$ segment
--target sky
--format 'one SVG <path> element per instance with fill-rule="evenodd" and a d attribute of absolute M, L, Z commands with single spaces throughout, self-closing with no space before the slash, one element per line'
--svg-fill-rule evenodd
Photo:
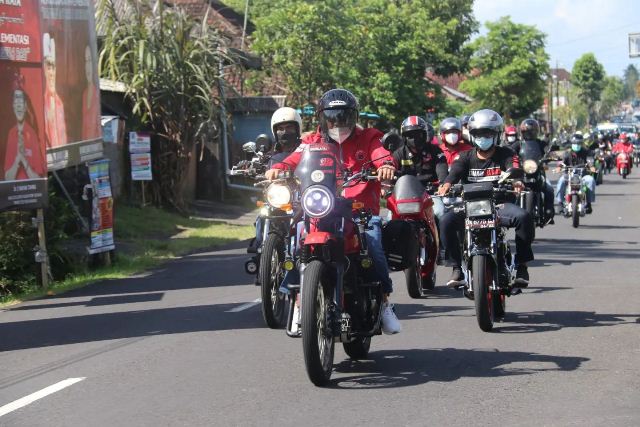
<path fill-rule="evenodd" d="M 514 22 L 533 26 L 547 34 L 547 52 L 550 57 L 550 67 L 566 68 L 570 73 L 574 62 L 585 53 L 591 52 L 604 67 L 608 75 L 622 77 L 624 69 L 631 63 L 640 69 L 640 58 L 631 59 L 628 55 L 628 33 L 640 33 L 640 1 L 636 0 L 474 0 L 474 11 L 476 18 L 482 25 L 480 34 L 486 34 L 486 29 L 483 24 L 487 21 L 494 21 L 508 14 Z"/>

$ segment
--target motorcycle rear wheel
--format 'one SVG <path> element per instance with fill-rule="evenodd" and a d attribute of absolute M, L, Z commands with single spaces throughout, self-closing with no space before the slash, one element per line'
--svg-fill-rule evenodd
<path fill-rule="evenodd" d="M 418 250 L 417 255 L 413 261 L 411 266 L 404 270 L 406 281 L 407 291 L 410 297 L 415 299 L 423 297 L 422 286 L 421 268 L 420 261 L 420 250 Z"/>
<path fill-rule="evenodd" d="M 472 261 L 472 274 L 474 297 L 477 321 L 480 329 L 486 332 L 490 332 L 493 328 L 494 318 L 494 310 L 493 295 L 491 290 L 492 276 L 491 266 L 487 255 L 475 255 Z"/>
<path fill-rule="evenodd" d="M 302 331 L 303 353 L 307 374 L 312 383 L 317 386 L 324 386 L 328 384 L 332 372 L 335 346 L 331 327 L 329 310 L 331 299 L 330 287 L 324 283 L 325 265 L 320 261 L 314 260 L 306 267 L 303 280 L 302 309 Z"/>
<path fill-rule="evenodd" d="M 578 195 L 574 193 L 571 197 L 572 215 L 572 224 L 574 228 L 578 228 L 579 227 L 580 215 L 578 208 L 579 205 L 578 200 Z"/>
<path fill-rule="evenodd" d="M 282 238 L 276 234 L 270 234 L 265 242 L 261 256 L 258 278 L 261 285 L 262 312 L 265 322 L 269 328 L 276 329 L 283 327 L 285 323 L 286 307 L 285 295 L 279 291 L 280 286 L 284 277 L 284 272 L 282 266 L 282 262 L 284 258 L 284 243 Z"/>

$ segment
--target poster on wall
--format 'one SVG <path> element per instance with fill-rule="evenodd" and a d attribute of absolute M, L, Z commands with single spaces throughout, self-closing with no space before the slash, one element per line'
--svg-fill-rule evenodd
<path fill-rule="evenodd" d="M 45 80 L 44 97 L 44 127 L 47 152 L 47 162 L 50 170 L 56 170 L 79 164 L 102 157 L 103 153 L 99 83 L 97 65 L 97 50 L 93 4 L 92 0 L 39 0 L 42 27 L 40 32 Z"/>
<path fill-rule="evenodd" d="M 0 210 L 31 209 L 45 207 L 47 203 L 47 166 L 45 152 L 43 90 L 43 77 L 38 0 L 0 1 L 0 77 L 0 146 Z"/>
<path fill-rule="evenodd" d="M 109 176 L 109 160 L 102 160 L 89 163 L 89 175 L 91 183 L 92 193 L 91 244 L 87 251 L 91 254 L 94 254 L 109 251 L 115 249 L 113 229 L 113 200 Z"/>

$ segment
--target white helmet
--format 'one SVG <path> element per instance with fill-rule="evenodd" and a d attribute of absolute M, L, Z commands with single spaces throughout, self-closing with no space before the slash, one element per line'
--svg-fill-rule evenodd
<path fill-rule="evenodd" d="M 294 109 L 290 107 L 282 107 L 276 110 L 272 116 L 271 123 L 271 129 L 275 140 L 277 141 L 277 137 L 275 129 L 275 126 L 282 123 L 291 123 L 289 122 L 297 123 L 297 132 L 299 136 L 302 128 L 302 120 L 300 114 Z"/>

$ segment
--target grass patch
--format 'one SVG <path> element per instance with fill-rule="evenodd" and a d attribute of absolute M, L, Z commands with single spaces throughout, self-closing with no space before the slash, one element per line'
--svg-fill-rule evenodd
<path fill-rule="evenodd" d="M 12 305 L 30 299 L 42 297 L 48 294 L 59 294 L 97 281 L 113 279 L 121 279 L 156 266 L 170 259 L 196 251 L 210 248 L 253 237 L 255 233 L 253 226 L 236 226 L 223 223 L 190 218 L 152 207 L 140 208 L 123 205 L 117 205 L 114 230 L 116 245 L 116 255 L 111 267 L 103 267 L 90 271 L 78 271 L 63 280 L 52 282 L 47 293 L 35 285 L 27 286 L 24 293 L 0 297 L 0 306 Z"/>

